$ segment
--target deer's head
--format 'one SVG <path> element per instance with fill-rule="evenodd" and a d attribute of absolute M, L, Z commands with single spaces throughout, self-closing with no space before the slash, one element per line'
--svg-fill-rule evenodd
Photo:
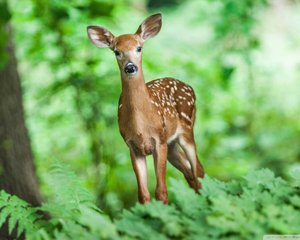
<path fill-rule="evenodd" d="M 137 30 L 134 34 L 126 34 L 116 37 L 108 30 L 102 27 L 96 26 L 88 26 L 87 31 L 88 31 L 88 35 L 93 44 L 100 48 L 104 48 L 108 47 L 115 53 L 120 70 L 122 75 L 125 74 L 125 76 L 132 77 L 136 75 L 141 72 L 142 54 L 142 48 L 145 41 L 157 35 L 161 28 L 161 14 L 159 13 L 151 16 L 144 20 Z"/>

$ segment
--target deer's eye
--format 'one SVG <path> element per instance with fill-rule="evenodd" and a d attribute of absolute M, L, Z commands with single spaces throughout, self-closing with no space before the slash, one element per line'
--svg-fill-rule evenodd
<path fill-rule="evenodd" d="M 114 50 L 114 52 L 116 56 L 120 56 L 120 52 L 118 50 Z"/>
<path fill-rule="evenodd" d="M 137 47 L 137 52 L 141 52 L 142 48 L 143 47 Z"/>

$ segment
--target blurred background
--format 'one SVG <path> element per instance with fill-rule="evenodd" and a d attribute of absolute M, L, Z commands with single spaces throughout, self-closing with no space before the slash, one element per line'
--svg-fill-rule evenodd
<path fill-rule="evenodd" d="M 174 0 L 76 0 L 72 1 L 52 0 L 0 0 L 0 7 L 0 72 L 4 70 L 11 56 L 15 54 L 19 80 L 22 87 L 24 114 L 32 151 L 41 193 L 44 199 L 51 199 L 52 195 L 47 186 L 47 174 L 54 163 L 63 162 L 70 166 L 80 178 L 83 185 L 93 192 L 100 208 L 113 217 L 118 215 L 122 209 L 132 206 L 137 201 L 137 187 L 129 156 L 129 152 L 119 133 L 117 122 L 117 104 L 121 89 L 120 75 L 114 55 L 109 49 L 96 49 L 88 39 L 86 29 L 87 25 L 102 25 L 115 35 L 134 33 L 141 22 L 152 13 L 161 12 L 163 16 L 163 26 L 158 36 L 148 41 L 143 49 L 143 67 L 146 80 L 169 76 L 179 79 L 193 86 L 197 97 L 197 110 L 195 131 L 198 153 L 208 175 L 224 180 L 237 178 L 254 169 L 269 168 L 282 177 L 288 179 L 292 171 L 300 166 L 300 2 L 295 0 L 188 0 L 184 1 Z M 156 185 L 152 158 L 148 157 L 149 186 L 152 194 Z M 184 179 L 182 175 L 168 164 L 168 178 Z M 8 41 L 14 47 L 14 51 L 3 51 Z M 10 81 L 1 81 L 0 89 Z"/>

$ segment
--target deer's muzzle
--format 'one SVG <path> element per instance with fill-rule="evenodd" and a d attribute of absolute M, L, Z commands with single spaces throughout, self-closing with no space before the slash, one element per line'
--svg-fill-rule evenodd
<path fill-rule="evenodd" d="M 125 67 L 124 70 L 126 74 L 134 74 L 138 71 L 138 67 L 134 64 L 132 62 L 128 62 Z"/>

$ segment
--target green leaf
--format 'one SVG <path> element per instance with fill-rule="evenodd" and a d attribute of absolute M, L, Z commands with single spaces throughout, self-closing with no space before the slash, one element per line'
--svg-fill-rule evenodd
<path fill-rule="evenodd" d="M 0 227 L 4 224 L 10 213 L 9 209 L 6 207 L 7 208 L 2 208 L 0 212 Z"/>

